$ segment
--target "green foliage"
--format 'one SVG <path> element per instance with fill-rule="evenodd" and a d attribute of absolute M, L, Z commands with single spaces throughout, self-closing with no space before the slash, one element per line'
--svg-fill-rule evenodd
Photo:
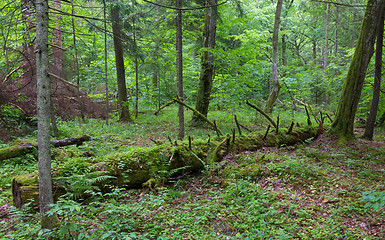
<path fill-rule="evenodd" d="M 367 202 L 365 205 L 365 207 L 372 208 L 377 211 L 384 207 L 385 205 L 385 191 L 367 191 L 362 193 L 363 197 L 362 196 L 361 201 Z"/>
<path fill-rule="evenodd" d="M 66 196 L 72 199 L 78 199 L 84 197 L 84 195 L 88 195 L 92 196 L 94 195 L 98 195 L 97 191 L 101 191 L 101 188 L 104 187 L 103 182 L 106 180 L 114 177 L 106 175 L 106 171 L 95 171 L 94 169 L 104 163 L 101 163 L 90 166 L 81 161 L 67 161 L 61 170 L 60 168 L 61 174 L 53 180 L 60 186 L 66 190 Z"/>

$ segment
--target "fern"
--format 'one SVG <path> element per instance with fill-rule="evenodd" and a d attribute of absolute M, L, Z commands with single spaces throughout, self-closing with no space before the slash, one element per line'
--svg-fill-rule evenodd
<path fill-rule="evenodd" d="M 87 192 L 91 192 L 100 191 L 100 188 L 96 184 L 102 182 L 106 180 L 115 177 L 111 176 L 105 175 L 105 171 L 91 171 L 92 165 L 85 173 L 81 174 L 75 174 L 70 176 L 64 177 L 60 177 L 56 178 L 57 183 L 66 189 L 67 193 L 70 197 L 70 198 L 77 199 L 84 195 Z"/>
<path fill-rule="evenodd" d="M 157 159 L 155 164 L 151 166 L 150 172 L 150 176 L 151 176 L 155 183 L 155 186 L 160 186 L 164 185 L 168 178 L 172 177 L 172 176 L 178 172 L 186 169 L 190 166 L 186 166 L 172 169 L 171 166 L 172 160 L 174 156 L 174 152 L 173 154 L 169 157 L 165 154 L 161 154 L 159 158 L 160 159 Z"/>

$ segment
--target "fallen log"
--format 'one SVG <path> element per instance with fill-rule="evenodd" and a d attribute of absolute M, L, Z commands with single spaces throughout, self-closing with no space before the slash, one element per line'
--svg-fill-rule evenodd
<path fill-rule="evenodd" d="M 10 159 L 11 158 L 20 157 L 32 152 L 38 147 L 38 143 L 36 141 L 24 140 L 17 140 L 19 141 L 15 141 L 15 142 L 12 146 L 0 149 L 0 160 Z M 59 147 L 71 145 L 75 145 L 80 146 L 83 142 L 91 140 L 89 136 L 81 136 L 83 137 L 55 140 L 51 141 L 52 146 L 55 147 Z"/>
<path fill-rule="evenodd" d="M 100 162 L 94 171 L 104 171 L 105 176 L 111 176 L 104 181 L 97 183 L 98 187 L 107 193 L 110 190 L 105 186 L 114 186 L 128 188 L 137 188 L 163 182 L 168 178 L 184 174 L 187 172 L 196 172 L 208 166 L 213 162 L 218 162 L 225 156 L 232 153 L 240 153 L 244 151 L 255 151 L 263 147 L 267 147 L 287 145 L 293 145 L 297 143 L 316 138 L 319 134 L 318 128 L 314 128 L 307 126 L 303 128 L 292 129 L 291 134 L 286 134 L 284 130 L 264 136 L 258 133 L 252 133 L 248 135 L 239 136 L 231 142 L 231 137 L 229 134 L 215 141 L 199 139 L 190 142 L 186 140 L 174 145 L 171 143 L 159 145 L 147 148 L 138 148 L 130 150 L 126 152 L 114 153 L 106 156 L 102 159 L 93 159 L 93 162 Z M 13 197 L 15 205 L 19 207 L 28 202 L 28 199 L 34 199 L 34 204 L 37 204 L 38 198 L 37 175 L 30 175 L 28 176 L 18 176 L 13 179 Z M 63 194 L 62 189 L 54 179 L 54 198 L 56 199 Z M 58 170 L 53 170 L 53 176 L 58 176 Z"/>

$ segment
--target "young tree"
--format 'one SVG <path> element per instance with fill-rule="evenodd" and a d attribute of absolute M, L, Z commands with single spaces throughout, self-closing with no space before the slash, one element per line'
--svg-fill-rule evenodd
<path fill-rule="evenodd" d="M 275 21 L 274 25 L 272 43 L 273 47 L 273 51 L 272 72 L 272 80 L 273 86 L 265 107 L 265 111 L 268 113 L 272 113 L 273 109 L 273 106 L 277 98 L 281 87 L 278 78 L 278 36 L 279 30 L 280 18 L 283 2 L 283 0 L 278 0 L 275 15 Z"/>
<path fill-rule="evenodd" d="M 373 96 L 369 115 L 366 124 L 365 132 L 363 137 L 369 140 L 373 140 L 374 127 L 376 119 L 378 108 L 379 101 L 380 97 L 380 92 L 381 86 L 380 88 L 382 69 L 382 62 L 383 46 L 384 24 L 384 13 L 379 24 L 380 24 L 378 30 L 376 46 L 375 69 L 374 83 L 373 92 Z"/>
<path fill-rule="evenodd" d="M 183 63 L 182 58 L 183 60 L 182 49 L 182 0 L 177 0 L 176 3 L 176 7 L 178 8 L 177 12 L 176 23 L 177 32 L 176 30 L 176 44 L 177 56 L 176 60 L 177 76 L 177 87 L 178 97 L 183 100 Z M 178 137 L 181 139 L 185 138 L 184 137 L 184 109 L 182 104 L 179 104 L 178 112 L 179 122 L 179 130 Z"/>
<path fill-rule="evenodd" d="M 48 43 L 48 0 L 36 0 L 36 64 L 37 86 L 38 95 L 37 96 L 38 131 L 38 154 L 39 176 L 39 199 L 40 207 L 41 227 L 47 229 L 52 229 L 56 224 L 56 216 L 46 214 L 50 207 L 49 205 L 53 203 L 51 168 L 51 155 L 50 132 L 50 80 L 48 77 L 49 66 Z"/>
<path fill-rule="evenodd" d="M 113 36 L 115 56 L 116 68 L 117 77 L 118 97 L 118 102 L 120 110 L 120 121 L 126 122 L 127 121 L 132 122 L 130 115 L 129 109 L 127 105 L 127 95 L 125 75 L 125 70 L 123 54 L 122 35 L 121 26 L 120 24 L 121 20 L 119 8 L 119 5 L 115 4 L 111 6 L 111 12 L 112 24 Z"/>
<path fill-rule="evenodd" d="M 196 104 L 196 110 L 205 116 L 207 116 L 213 79 L 214 65 L 214 57 L 211 51 L 215 46 L 215 39 L 217 24 L 217 0 L 206 0 L 205 3 L 206 6 L 214 6 L 205 8 L 205 22 L 203 34 L 204 42 L 204 50 L 201 57 L 201 70 L 199 79 L 199 83 L 197 99 Z M 203 121 L 198 114 L 194 113 L 192 121 L 197 123 Z"/>
<path fill-rule="evenodd" d="M 369 0 L 366 7 L 365 16 L 363 20 L 355 52 L 344 84 L 337 110 L 335 119 L 332 125 L 330 132 L 342 138 L 352 138 L 353 136 L 354 119 L 361 93 L 368 65 L 371 58 L 374 52 L 374 44 L 377 33 L 384 10 L 385 0 Z"/>

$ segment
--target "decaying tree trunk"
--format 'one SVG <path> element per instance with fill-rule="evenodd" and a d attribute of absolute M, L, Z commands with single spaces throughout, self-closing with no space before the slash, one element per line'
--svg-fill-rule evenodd
<path fill-rule="evenodd" d="M 310 127 L 302 128 L 296 128 L 291 125 L 291 131 L 286 131 L 282 130 L 279 134 L 270 133 L 265 136 L 255 132 L 248 135 L 234 136 L 227 135 L 214 141 L 200 139 L 193 141 L 184 141 L 159 145 L 149 148 L 141 148 L 119 153 L 114 153 L 102 159 L 103 165 L 98 164 L 98 169 L 105 169 L 105 174 L 115 178 L 109 178 L 104 182 L 99 184 L 101 189 L 106 189 L 101 185 L 129 188 L 138 188 L 150 184 L 153 179 L 165 172 L 175 171 L 175 175 L 181 175 L 187 172 L 195 172 L 212 163 L 220 161 L 225 155 L 247 151 L 254 151 L 264 147 L 269 147 L 287 145 L 291 145 L 311 139 L 316 138 L 320 133 L 319 129 Z M 16 176 L 13 180 L 13 195 L 15 205 L 19 207 L 28 202 L 28 198 L 36 201 L 38 192 L 36 186 L 35 176 L 33 175 Z M 54 180 L 54 188 L 55 198 L 63 194 L 62 188 L 58 187 Z M 54 171 L 52 175 L 58 175 Z"/>
<path fill-rule="evenodd" d="M 11 158 L 20 157 L 32 152 L 38 147 L 38 143 L 34 141 L 24 140 L 19 140 L 12 146 L 0 149 L 0 160 L 10 159 Z M 75 138 L 71 138 L 51 141 L 51 145 L 54 147 L 59 147 L 71 145 L 81 145 L 83 142 L 91 140 L 89 136 L 81 136 L 83 137 Z"/>

